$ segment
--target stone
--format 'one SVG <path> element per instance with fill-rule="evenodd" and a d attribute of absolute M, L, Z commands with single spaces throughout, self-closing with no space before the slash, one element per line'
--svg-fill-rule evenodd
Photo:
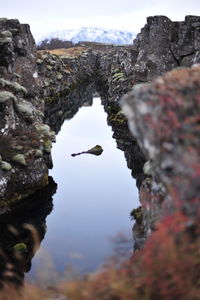
<path fill-rule="evenodd" d="M 103 150 L 103 149 L 100 145 L 96 145 L 96 146 L 86 151 L 85 151 L 78 153 L 74 153 L 70 155 L 74 157 L 82 154 L 92 154 L 98 156 L 102 154 Z"/>

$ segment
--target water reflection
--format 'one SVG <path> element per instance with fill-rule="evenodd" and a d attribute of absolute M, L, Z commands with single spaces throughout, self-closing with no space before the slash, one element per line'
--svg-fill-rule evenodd
<path fill-rule="evenodd" d="M 124 232 L 130 239 L 133 235 L 131 230 L 132 224 L 129 217 L 130 212 L 133 208 L 138 206 L 138 191 L 131 176 L 130 171 L 127 167 L 123 152 L 117 149 L 111 128 L 107 126 L 107 115 L 104 111 L 99 99 L 94 99 L 94 103 L 92 107 L 82 107 L 72 120 L 68 120 L 62 125 L 62 129 L 57 136 L 57 141 L 52 150 L 54 166 L 51 173 L 58 184 L 58 190 L 54 197 L 55 204 L 55 208 L 48 218 L 48 231 L 42 244 L 42 248 L 35 257 L 33 267 L 29 277 L 33 277 L 37 273 L 37 269 L 41 267 L 41 262 L 44 257 L 43 253 L 49 253 L 52 261 L 54 262 L 56 272 L 61 273 L 71 265 L 79 271 L 84 273 L 96 270 L 105 260 L 105 258 L 113 254 L 110 239 L 119 232 Z M 101 156 L 80 155 L 75 158 L 71 157 L 71 153 L 78 152 L 84 149 L 90 149 L 92 146 L 101 144 L 104 150 Z"/>
<path fill-rule="evenodd" d="M 30 270 L 31 266 L 31 261 L 34 255 L 46 233 L 46 216 L 51 213 L 53 207 L 52 196 L 56 191 L 57 185 L 51 177 L 49 177 L 49 185 L 38 191 L 13 208 L 12 212 L 0 216 L 0 284 L 3 285 L 3 282 L 11 282 L 17 285 L 23 283 L 24 274 Z"/>

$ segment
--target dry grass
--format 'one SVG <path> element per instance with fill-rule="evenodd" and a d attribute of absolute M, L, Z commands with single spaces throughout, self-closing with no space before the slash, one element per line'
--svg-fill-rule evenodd
<path fill-rule="evenodd" d="M 86 47 L 75 47 L 71 48 L 64 48 L 49 50 L 45 50 L 45 52 L 47 52 L 53 55 L 62 56 L 79 56 L 83 51 L 87 49 Z M 41 50 L 40 52 L 42 52 Z"/>

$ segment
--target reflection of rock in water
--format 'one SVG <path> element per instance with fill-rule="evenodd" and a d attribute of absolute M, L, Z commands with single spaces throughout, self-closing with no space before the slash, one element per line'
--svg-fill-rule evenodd
<path fill-rule="evenodd" d="M 24 273 L 29 271 L 31 267 L 31 260 L 39 246 L 42 239 L 44 238 L 46 230 L 46 216 L 51 212 L 53 207 L 52 196 L 56 192 L 57 185 L 50 176 L 49 179 L 49 185 L 46 187 L 25 199 L 11 212 L 0 216 L 0 285 L 2 288 L 5 281 L 17 285 L 23 283 Z"/>

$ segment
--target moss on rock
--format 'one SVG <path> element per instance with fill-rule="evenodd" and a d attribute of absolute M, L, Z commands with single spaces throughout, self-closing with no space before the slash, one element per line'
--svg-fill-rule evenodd
<path fill-rule="evenodd" d="M 5 171 L 10 171 L 12 168 L 11 164 L 5 161 L 1 161 L 0 164 L 1 169 Z"/>
<path fill-rule="evenodd" d="M 49 136 L 51 135 L 50 131 L 51 133 L 50 127 L 48 125 L 44 124 L 39 124 L 39 123 L 35 125 L 35 128 L 37 132 L 41 135 L 45 136 Z"/>
<path fill-rule="evenodd" d="M 141 224 L 143 220 L 143 217 L 142 206 L 140 206 L 137 208 L 132 210 L 131 214 L 131 218 L 132 217 L 135 219 L 138 224 Z"/>
<path fill-rule="evenodd" d="M 48 153 L 51 153 L 52 143 L 52 141 L 50 140 L 46 140 L 46 142 L 45 140 L 43 145 L 44 147 L 44 151 Z"/>
<path fill-rule="evenodd" d="M 15 103 L 16 110 L 22 115 L 27 116 L 32 116 L 34 111 L 34 109 L 33 105 L 29 102 L 25 100 L 20 100 L 20 101 Z"/>
<path fill-rule="evenodd" d="M 145 175 L 150 176 L 151 176 L 152 172 L 152 166 L 150 162 L 151 161 L 147 161 L 147 163 L 146 161 L 143 167 L 143 171 Z"/>
<path fill-rule="evenodd" d="M 5 31 L 1 31 L 0 35 L 3 37 L 12 37 L 12 33 L 10 31 L 6 30 Z"/>
<path fill-rule="evenodd" d="M 22 154 L 15 154 L 17 155 L 13 156 L 11 160 L 14 162 L 24 166 L 27 166 L 27 163 L 24 155 Z"/>
<path fill-rule="evenodd" d="M 18 83 L 17 82 L 13 82 L 12 85 L 12 86 L 16 91 L 17 92 L 24 92 L 22 93 L 27 94 L 27 89 Z"/>
<path fill-rule="evenodd" d="M 13 249 L 14 251 L 27 252 L 28 250 L 27 249 L 27 245 L 24 243 L 19 243 L 15 245 L 14 245 Z"/>
<path fill-rule="evenodd" d="M 0 91 L 0 103 L 4 103 L 9 100 L 11 99 L 16 100 L 16 98 L 11 92 L 5 91 Z"/>
<path fill-rule="evenodd" d="M 11 43 L 12 42 L 12 38 L 10 37 L 2 37 L 4 38 L 0 38 L 0 45 L 7 44 Z"/>

